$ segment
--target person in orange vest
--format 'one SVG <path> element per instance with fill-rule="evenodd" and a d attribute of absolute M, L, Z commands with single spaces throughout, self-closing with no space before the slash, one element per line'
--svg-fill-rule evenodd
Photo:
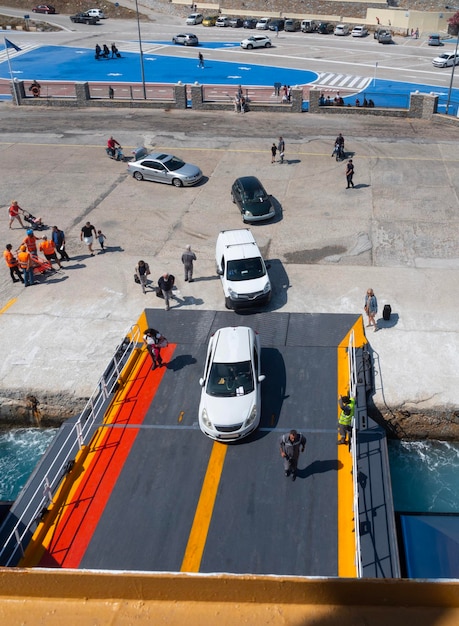
<path fill-rule="evenodd" d="M 12 228 L 12 224 L 14 220 L 18 220 L 22 228 L 26 228 L 25 227 L 19 214 L 22 210 L 19 206 L 17 201 L 13 199 L 9 208 L 9 214 L 10 218 L 9 225 L 10 230 Z"/>
<path fill-rule="evenodd" d="M 42 238 L 43 240 L 39 248 L 43 253 L 46 258 L 50 263 L 51 265 L 54 260 L 58 265 L 61 270 L 62 266 L 58 258 L 57 258 L 55 245 L 53 241 L 48 239 L 45 234 Z"/>
<path fill-rule="evenodd" d="M 27 250 L 33 255 L 37 256 L 38 253 L 37 248 L 37 240 L 42 238 L 38 238 L 34 235 L 34 231 L 32 229 L 28 229 L 27 231 L 27 235 L 24 239 L 22 243 L 26 246 Z"/>
<path fill-rule="evenodd" d="M 20 281 L 24 283 L 23 278 L 19 269 L 18 262 L 13 253 L 12 252 L 12 244 L 7 244 L 5 250 L 3 254 L 6 263 L 9 268 L 12 281 L 15 283 Z M 16 274 L 17 278 L 14 278 Z"/>
<path fill-rule="evenodd" d="M 23 271 L 24 285 L 26 287 L 34 284 L 33 262 L 31 254 L 27 249 L 26 245 L 22 244 L 20 247 L 17 258 L 18 260 L 19 268 Z"/>

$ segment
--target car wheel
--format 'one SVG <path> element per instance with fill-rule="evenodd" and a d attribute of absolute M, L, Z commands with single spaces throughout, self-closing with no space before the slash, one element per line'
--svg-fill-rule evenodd
<path fill-rule="evenodd" d="M 172 181 L 172 184 L 177 187 L 181 187 L 183 186 L 183 182 L 179 179 L 178 178 L 174 178 Z"/>
<path fill-rule="evenodd" d="M 225 305 L 226 309 L 232 310 L 230 309 L 232 309 L 231 301 L 229 297 L 225 297 Z"/>
<path fill-rule="evenodd" d="M 135 171 L 133 175 L 133 176 L 136 180 L 141 181 L 143 180 L 143 176 L 141 172 L 137 171 Z"/>
<path fill-rule="evenodd" d="M 231 193 L 231 198 L 233 203 L 236 203 L 236 201 L 233 193 Z"/>
<path fill-rule="evenodd" d="M 253 45 L 252 44 L 248 44 L 247 47 L 248 50 L 252 50 L 253 49 Z"/>
<path fill-rule="evenodd" d="M 189 42 L 185 41 L 184 44 L 186 46 L 190 45 L 189 44 Z"/>
<path fill-rule="evenodd" d="M 266 48 L 267 48 L 271 47 L 271 43 L 270 42 L 266 42 L 265 47 Z"/>

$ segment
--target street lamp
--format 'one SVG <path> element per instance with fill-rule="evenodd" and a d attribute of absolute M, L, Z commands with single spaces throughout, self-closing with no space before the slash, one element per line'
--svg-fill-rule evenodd
<path fill-rule="evenodd" d="M 136 12 L 137 17 L 138 35 L 139 42 L 140 58 L 141 72 L 141 76 L 143 91 L 143 96 L 146 101 L 146 89 L 145 82 L 144 63 L 142 45 L 140 25 L 140 20 L 138 6 L 138 0 L 135 0 Z"/>
<path fill-rule="evenodd" d="M 448 115 L 452 91 L 454 75 L 456 63 L 456 59 L 458 51 L 459 41 L 459 27 L 458 29 L 455 50 L 452 68 L 449 88 L 448 92 L 448 96 L 446 105 L 445 114 Z M 458 7 L 449 6 L 445 6 L 446 9 L 459 10 Z"/>

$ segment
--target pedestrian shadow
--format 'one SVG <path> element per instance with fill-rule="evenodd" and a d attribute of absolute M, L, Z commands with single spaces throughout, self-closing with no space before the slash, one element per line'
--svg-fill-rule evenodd
<path fill-rule="evenodd" d="M 52 284 L 61 283 L 64 281 L 69 279 L 69 277 L 65 275 L 55 272 L 54 274 L 47 276 L 43 276 L 43 284 Z"/>
<path fill-rule="evenodd" d="M 284 164 L 291 165 L 293 165 L 301 163 L 301 159 L 288 159 L 284 158 Z"/>
<path fill-rule="evenodd" d="M 362 189 L 370 187 L 370 185 L 368 184 L 361 183 L 359 184 L 355 184 L 353 188 L 356 189 Z"/>
<path fill-rule="evenodd" d="M 67 264 L 63 265 L 63 267 L 64 270 L 74 270 L 86 268 L 88 266 L 84 263 L 73 263 L 65 262 Z"/>
<path fill-rule="evenodd" d="M 307 478 L 312 475 L 317 474 L 325 473 L 331 471 L 337 471 L 343 467 L 342 462 L 337 459 L 332 459 L 328 460 L 318 460 L 313 462 L 306 467 L 302 469 L 297 469 L 297 478 Z"/>
<path fill-rule="evenodd" d="M 180 298 L 176 295 L 174 296 L 175 304 L 170 303 L 170 308 L 173 309 L 180 308 L 184 306 L 195 306 L 202 305 L 204 301 L 200 298 L 196 298 L 192 296 L 184 296 Z"/>
<path fill-rule="evenodd" d="M 220 277 L 217 275 L 214 275 L 210 276 L 202 276 L 197 278 L 193 278 L 192 282 L 194 283 L 210 281 L 220 280 Z"/>
<path fill-rule="evenodd" d="M 175 357 L 170 361 L 164 365 L 167 369 L 176 372 L 188 366 L 193 365 L 197 363 L 197 359 L 191 355 L 187 354 L 183 355 L 183 354 Z"/>
<path fill-rule="evenodd" d="M 120 246 L 106 246 L 103 250 L 101 249 L 95 249 L 97 250 L 97 254 L 104 254 L 108 252 L 122 252 L 126 251 Z"/>
<path fill-rule="evenodd" d="M 382 317 L 377 319 L 377 325 L 379 330 L 387 329 L 392 328 L 398 324 L 399 319 L 399 315 L 396 313 L 391 313 L 391 316 L 389 320 L 384 320 Z"/>

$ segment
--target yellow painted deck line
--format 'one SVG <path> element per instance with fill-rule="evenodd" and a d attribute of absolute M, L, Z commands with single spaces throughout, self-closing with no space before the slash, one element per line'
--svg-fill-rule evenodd
<path fill-rule="evenodd" d="M 181 572 L 199 572 L 201 562 L 209 528 L 222 471 L 227 450 L 227 446 L 219 442 L 214 442 L 202 488 L 181 567 Z"/>
<path fill-rule="evenodd" d="M 0 309 L 0 314 L 2 314 L 6 312 L 17 300 L 17 298 L 12 298 L 14 299 L 9 300 L 5 306 Z"/>
<path fill-rule="evenodd" d="M 357 576 L 355 560 L 355 524 L 353 506 L 353 495 L 352 457 L 348 447 L 343 445 L 337 445 L 338 475 L 337 495 L 338 547 L 338 577 L 353 578 Z M 362 346 L 366 340 L 361 316 L 338 346 L 337 360 L 338 396 L 349 394 L 348 342 L 350 333 L 354 329 L 355 345 Z M 338 418 L 340 410 L 338 404 L 337 413 Z"/>

